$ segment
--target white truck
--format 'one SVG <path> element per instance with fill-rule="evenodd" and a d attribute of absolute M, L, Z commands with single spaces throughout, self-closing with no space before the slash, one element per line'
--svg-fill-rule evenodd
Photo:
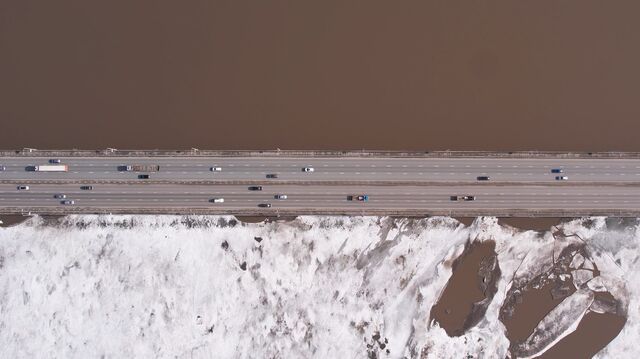
<path fill-rule="evenodd" d="M 43 172 L 67 172 L 68 170 L 68 165 L 53 165 L 49 164 L 51 165 L 38 165 L 34 166 L 34 171 Z"/>

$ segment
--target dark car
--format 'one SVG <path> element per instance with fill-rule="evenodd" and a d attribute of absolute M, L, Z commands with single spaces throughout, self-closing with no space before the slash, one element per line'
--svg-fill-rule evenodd
<path fill-rule="evenodd" d="M 53 164 L 57 164 L 61 163 L 61 160 L 59 159 L 51 159 L 50 158 L 49 163 Z"/>
<path fill-rule="evenodd" d="M 248 190 L 253 191 L 262 191 L 262 186 L 250 186 L 249 185 Z"/>
<path fill-rule="evenodd" d="M 553 168 L 555 169 L 551 169 L 551 173 L 563 173 L 563 169 L 559 168 Z"/>
<path fill-rule="evenodd" d="M 278 178 L 278 174 L 274 174 L 276 173 L 272 174 L 268 174 L 267 173 L 266 178 L 271 179 L 276 179 Z"/>
<path fill-rule="evenodd" d="M 259 206 L 257 207 L 266 208 L 270 208 L 273 206 L 269 203 L 261 203 L 257 205 Z"/>
<path fill-rule="evenodd" d="M 139 176 L 138 174 L 138 179 L 149 179 L 150 177 L 150 175 L 146 174 L 140 174 Z"/>
<path fill-rule="evenodd" d="M 54 198 L 59 199 L 65 199 L 66 197 L 66 195 L 64 194 L 58 194 L 54 195 Z"/>
<path fill-rule="evenodd" d="M 80 189 L 83 190 L 93 190 L 93 186 L 87 185 L 83 186 L 81 186 Z"/>
<path fill-rule="evenodd" d="M 473 201 L 475 200 L 475 196 L 467 195 L 462 196 L 454 195 L 455 196 L 450 196 L 450 200 L 453 201 L 457 201 L 461 200 L 468 201 Z"/>
<path fill-rule="evenodd" d="M 479 181 L 486 181 L 490 180 L 490 177 L 488 176 L 478 176 L 477 179 Z"/>
<path fill-rule="evenodd" d="M 348 197 L 347 195 L 347 200 L 352 201 L 357 201 L 366 202 L 369 200 L 369 196 L 367 195 L 349 195 Z"/>
<path fill-rule="evenodd" d="M 5 171 L 6 169 L 6 167 L 2 165 L 0 165 L 0 171 Z"/>

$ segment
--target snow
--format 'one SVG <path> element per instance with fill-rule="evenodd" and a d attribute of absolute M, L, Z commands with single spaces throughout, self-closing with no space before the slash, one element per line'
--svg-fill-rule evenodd
<path fill-rule="evenodd" d="M 467 227 L 451 218 L 441 217 L 417 220 L 376 217 L 302 217 L 290 222 L 243 224 L 230 217 L 198 216 L 71 216 L 55 227 L 37 216 L 17 226 L 0 229 L 0 342 L 6 357 L 120 358 L 125 357 L 183 358 L 324 357 L 366 358 L 373 351 L 381 358 L 424 357 L 432 358 L 472 356 L 476 358 L 506 357 L 509 344 L 498 315 L 507 291 L 515 283 L 529 279 L 551 267 L 555 255 L 571 241 L 557 241 L 549 231 L 542 234 L 499 225 L 496 218 L 483 216 Z M 560 230 L 586 241 L 592 258 L 602 275 L 587 282 L 587 288 L 610 290 L 628 312 L 629 321 L 621 333 L 599 357 L 628 357 L 638 353 L 633 344 L 639 333 L 640 271 L 638 267 L 640 235 L 638 225 L 611 229 L 604 218 L 590 218 L 559 225 Z M 462 336 L 450 339 L 438 324 L 430 323 L 430 310 L 441 295 L 451 274 L 450 263 L 461 253 L 467 240 L 495 240 L 501 274 L 496 294 L 481 322 Z M 559 306 L 563 320 L 548 319 L 539 325 L 567 334 L 584 313 L 584 305 Z M 564 302 L 578 301 L 575 293 Z M 253 237 L 264 238 L 259 244 Z"/>

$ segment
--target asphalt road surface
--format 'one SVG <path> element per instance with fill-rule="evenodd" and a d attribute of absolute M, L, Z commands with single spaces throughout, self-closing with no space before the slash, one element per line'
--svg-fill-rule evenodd
<path fill-rule="evenodd" d="M 248 210 L 269 214 L 279 210 L 312 210 L 329 213 L 339 211 L 356 213 L 361 210 L 440 210 L 455 213 L 459 211 L 508 210 L 530 211 L 547 210 L 619 210 L 640 211 L 640 160 L 618 159 L 426 159 L 360 159 L 228 158 L 61 158 L 61 162 L 69 166 L 69 172 L 61 173 L 26 171 L 29 166 L 48 164 L 49 158 L 0 158 L 0 165 L 7 168 L 0 173 L 0 208 L 52 210 L 57 211 L 73 208 L 104 210 L 111 208 L 138 210 L 149 209 L 204 209 L 213 211 Z M 117 167 L 132 164 L 158 164 L 161 171 L 149 173 L 152 181 L 140 180 L 136 177 L 143 172 L 120 172 Z M 368 202 L 348 200 L 348 196 L 369 195 Z M 452 200 L 451 196 L 475 196 L 473 201 Z M 56 193 L 76 202 L 72 205 L 62 204 Z M 262 191 L 249 191 L 247 183 L 264 186 Z M 94 190 L 81 190 L 82 181 L 93 184 Z M 29 184 L 30 190 L 17 190 L 20 184 Z M 478 181 L 476 176 L 490 176 L 490 181 Z M 303 172 L 302 167 L 313 167 L 316 171 L 309 173 Z M 276 194 L 287 194 L 286 200 L 275 199 Z M 213 198 L 224 198 L 224 203 L 211 203 Z M 212 172 L 209 167 L 222 167 L 222 172 Z M 266 174 L 278 174 L 278 179 L 267 179 Z M 216 184 L 197 184 L 202 181 L 221 181 Z M 556 181 L 555 176 L 567 176 L 568 180 Z M 563 173 L 550 173 L 553 168 L 561 168 Z M 270 208 L 258 207 L 268 203 Z M 237 181 L 248 182 L 241 185 Z M 376 185 L 366 183 L 375 181 Z"/>
<path fill-rule="evenodd" d="M 5 166 L 6 170 L 0 173 L 0 179 L 21 180 L 135 180 L 139 174 L 148 172 L 133 172 L 119 171 L 117 167 L 132 164 L 155 164 L 160 166 L 160 172 L 149 172 L 151 179 L 175 181 L 232 180 L 264 180 L 267 174 L 278 174 L 278 180 L 291 181 L 416 181 L 475 182 L 478 176 L 491 176 L 491 181 L 518 182 L 554 182 L 556 174 L 551 174 L 551 169 L 560 167 L 571 182 L 640 182 L 640 159 L 539 159 L 457 158 L 453 159 L 437 158 L 414 159 L 388 158 L 346 158 L 324 159 L 268 158 L 107 158 L 60 158 L 63 164 L 69 165 L 69 171 L 65 173 L 41 172 L 28 171 L 27 168 L 36 165 L 48 164 L 49 158 L 16 158 L 0 158 L 0 164 Z M 311 173 L 302 172 L 302 167 L 313 167 L 315 171 Z M 222 172 L 211 172 L 210 167 L 222 167 Z"/>

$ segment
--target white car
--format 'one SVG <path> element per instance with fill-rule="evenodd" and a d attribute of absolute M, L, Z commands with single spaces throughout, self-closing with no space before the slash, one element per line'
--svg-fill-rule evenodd
<path fill-rule="evenodd" d="M 312 167 L 305 167 L 301 170 L 303 170 L 303 172 L 314 172 L 314 168 Z"/>
<path fill-rule="evenodd" d="M 29 186 L 23 185 L 19 186 L 16 188 L 19 190 L 29 190 Z"/>
<path fill-rule="evenodd" d="M 214 166 L 209 169 L 213 172 L 218 172 L 222 171 L 222 168 L 218 166 Z"/>
<path fill-rule="evenodd" d="M 274 196 L 275 199 L 284 200 L 288 198 L 288 196 L 284 194 L 278 194 Z"/>
<path fill-rule="evenodd" d="M 215 203 L 224 203 L 224 198 L 214 198 L 210 200 L 210 202 Z"/>
<path fill-rule="evenodd" d="M 73 200 L 65 200 L 61 201 L 61 204 L 66 205 L 74 205 L 75 203 L 75 201 Z"/>
<path fill-rule="evenodd" d="M 558 180 L 568 180 L 568 177 L 566 176 L 556 176 L 555 179 Z"/>

